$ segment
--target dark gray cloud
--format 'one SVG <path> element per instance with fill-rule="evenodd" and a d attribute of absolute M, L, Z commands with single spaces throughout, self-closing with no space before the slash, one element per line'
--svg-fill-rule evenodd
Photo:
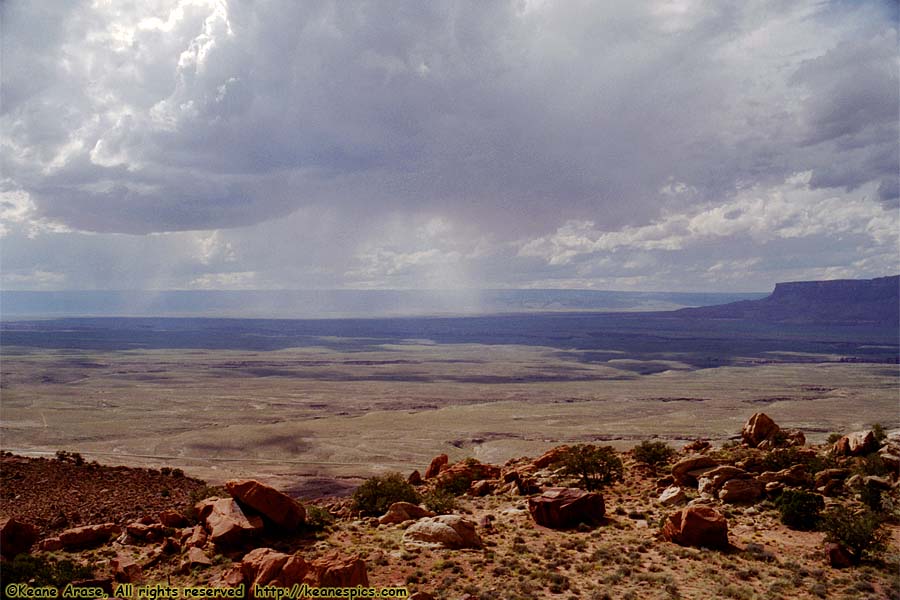
<path fill-rule="evenodd" d="M 3 24 L 2 129 L 4 188 L 17 194 L 5 210 L 6 229 L 25 232 L 2 241 L 28 246 L 30 256 L 50 256 L 49 236 L 67 236 L 72 256 L 92 231 L 128 255 L 140 236 L 157 235 L 150 244 L 172 264 L 168 286 L 227 285 L 230 280 L 270 287 L 440 284 L 528 285 L 558 281 L 562 285 L 646 284 L 633 278 L 700 268 L 688 250 L 703 236 L 683 223 L 716 213 L 717 207 L 744 205 L 748 188 L 764 199 L 792 193 L 797 207 L 824 206 L 835 196 L 854 209 L 852 227 L 885 253 L 884 229 L 896 224 L 898 152 L 898 78 L 896 10 L 892 3 L 552 2 L 396 2 L 283 1 L 257 3 L 211 0 L 59 4 L 10 0 L 1 5 Z M 733 264 L 762 265 L 775 244 L 758 240 L 805 237 L 812 256 L 819 231 L 770 222 L 782 235 L 765 236 L 748 226 L 736 232 L 756 240 Z M 852 265 L 872 258 L 856 244 L 830 265 L 850 273 L 877 268 Z M 231 246 L 229 261 L 215 267 L 202 250 L 205 238 Z M 77 267 L 57 264 L 34 272 L 70 274 L 69 287 Z M 779 204 L 775 214 L 798 216 Z M 864 198 L 882 202 L 879 214 Z"/>

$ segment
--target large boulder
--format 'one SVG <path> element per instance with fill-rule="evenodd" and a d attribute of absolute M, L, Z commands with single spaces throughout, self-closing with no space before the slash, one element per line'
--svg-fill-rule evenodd
<path fill-rule="evenodd" d="M 4 518 L 0 520 L 0 553 L 7 558 L 11 558 L 18 554 L 27 552 L 37 539 L 39 535 L 39 530 L 32 524 L 11 518 Z"/>
<path fill-rule="evenodd" d="M 209 534 L 209 539 L 217 545 L 232 546 L 243 544 L 252 535 L 257 533 L 263 529 L 263 520 L 256 515 L 248 517 L 233 498 L 208 498 L 197 503 L 196 509 Z"/>
<path fill-rule="evenodd" d="M 449 457 L 445 454 L 442 454 L 435 457 L 431 462 L 424 475 L 424 479 L 430 479 L 438 475 L 443 467 L 447 465 L 449 461 Z"/>
<path fill-rule="evenodd" d="M 271 487 L 254 480 L 230 480 L 225 483 L 225 487 L 229 494 L 243 506 L 248 507 L 280 527 L 292 531 L 305 522 L 305 509 L 297 502 L 285 494 Z"/>
<path fill-rule="evenodd" d="M 402 538 L 405 545 L 411 547 L 458 549 L 469 548 L 482 548 L 482 542 L 477 532 L 475 523 L 458 515 L 440 515 L 440 516 L 424 518 L 417 521 L 407 528 Z"/>
<path fill-rule="evenodd" d="M 697 487 L 698 476 L 718 466 L 718 463 L 713 459 L 704 455 L 697 455 L 684 458 L 672 466 L 671 472 L 675 483 L 683 487 Z"/>
<path fill-rule="evenodd" d="M 402 501 L 393 503 L 389 508 L 386 514 L 379 518 L 379 524 L 397 524 L 412 520 L 417 520 L 421 518 L 435 516 L 435 513 L 411 503 Z"/>
<path fill-rule="evenodd" d="M 710 506 L 702 505 L 689 506 L 678 512 L 670 514 L 662 530 L 664 538 L 680 545 L 723 549 L 729 546 L 727 534 L 727 523 L 726 518 Z"/>
<path fill-rule="evenodd" d="M 880 445 L 877 439 L 872 431 L 858 431 L 842 436 L 833 446 L 833 454 L 840 456 L 862 456 L 878 450 Z"/>
<path fill-rule="evenodd" d="M 750 447 L 755 448 L 759 446 L 764 441 L 773 439 L 780 431 L 780 427 L 769 417 L 763 413 L 754 413 L 744 426 L 741 433 L 742 441 Z"/>
<path fill-rule="evenodd" d="M 594 524 L 601 522 L 605 515 L 605 506 L 603 498 L 599 493 L 589 492 L 575 488 L 549 488 L 539 496 L 529 498 L 528 503 L 529 512 L 537 524 L 554 529 L 562 529 L 576 527 L 579 523 Z"/>
<path fill-rule="evenodd" d="M 796 487 L 803 487 L 808 485 L 811 481 L 806 469 L 806 466 L 802 464 L 797 464 L 787 468 L 776 472 L 768 471 L 764 472 L 757 476 L 757 479 L 763 483 L 767 484 L 772 482 L 776 482 Z"/>
<path fill-rule="evenodd" d="M 756 501 L 763 493 L 765 489 L 764 484 L 753 478 L 747 479 L 730 479 L 724 482 L 718 492 L 719 499 L 728 503 L 750 503 Z"/>
<path fill-rule="evenodd" d="M 58 537 L 62 546 L 68 549 L 81 548 L 95 546 L 108 542 L 112 536 L 120 534 L 122 529 L 117 525 L 113 523 L 104 523 L 106 524 L 89 525 L 73 528 L 62 532 Z"/>

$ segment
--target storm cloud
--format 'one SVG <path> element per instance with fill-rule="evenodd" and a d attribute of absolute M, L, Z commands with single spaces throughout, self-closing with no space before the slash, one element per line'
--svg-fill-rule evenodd
<path fill-rule="evenodd" d="M 650 289 L 764 289 L 784 279 L 876 276 L 898 271 L 898 110 L 897 5 L 893 2 L 553 2 L 396 2 L 179 0 L 51 3 L 9 0 L 0 5 L 2 21 L 2 285 L 6 289 L 429 287 L 580 287 Z"/>

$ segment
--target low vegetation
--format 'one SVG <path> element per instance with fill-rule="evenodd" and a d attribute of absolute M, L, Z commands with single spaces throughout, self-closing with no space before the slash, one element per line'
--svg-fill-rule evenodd
<path fill-rule="evenodd" d="M 403 501 L 417 504 L 421 501 L 421 497 L 414 487 L 408 483 L 400 473 L 393 472 L 382 476 L 376 476 L 368 479 L 353 493 L 353 509 L 366 516 L 378 516 L 384 514 L 392 503 Z"/>

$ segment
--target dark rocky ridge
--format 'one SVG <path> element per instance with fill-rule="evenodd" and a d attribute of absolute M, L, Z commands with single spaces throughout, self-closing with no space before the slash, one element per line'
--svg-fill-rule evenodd
<path fill-rule="evenodd" d="M 679 315 L 690 318 L 717 319 L 738 319 L 762 322 L 852 324 L 866 323 L 881 324 L 900 324 L 900 276 L 889 276 L 867 280 L 839 280 L 778 283 L 770 296 L 759 300 L 750 300 L 709 307 L 687 308 L 675 312 Z"/>

